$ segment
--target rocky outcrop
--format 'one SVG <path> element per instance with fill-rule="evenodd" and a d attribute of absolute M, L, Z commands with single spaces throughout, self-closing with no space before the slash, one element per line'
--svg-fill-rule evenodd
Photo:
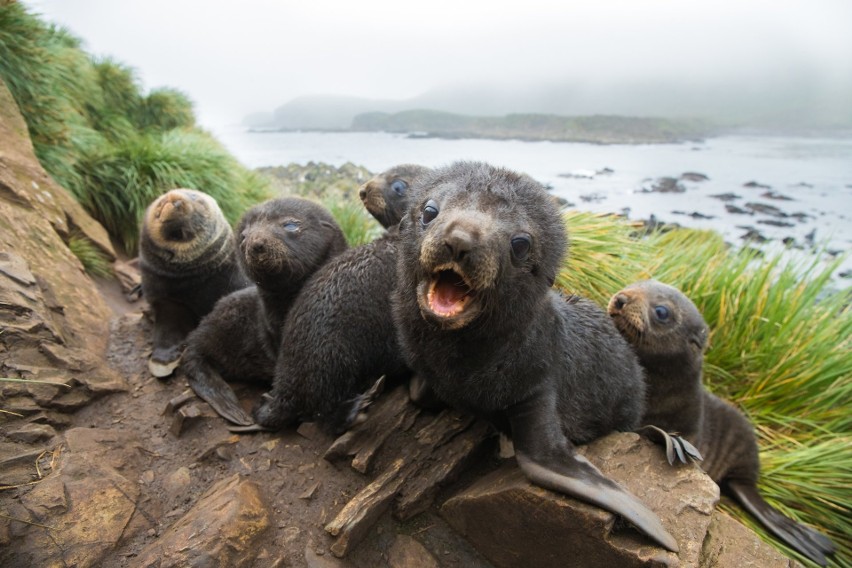
<path fill-rule="evenodd" d="M 678 542 L 680 552 L 675 554 L 654 546 L 638 532 L 620 522 L 614 515 L 599 508 L 546 490 L 529 483 L 515 464 L 510 462 L 446 502 L 441 513 L 450 524 L 465 535 L 479 551 L 498 567 L 538 566 L 543 567 L 583 566 L 658 567 L 697 566 L 701 550 L 701 544 L 719 496 L 718 486 L 695 466 L 671 467 L 663 458 L 661 449 L 635 434 L 612 434 L 581 449 L 582 453 L 609 477 L 625 487 L 651 508 Z"/>
<path fill-rule="evenodd" d="M 269 527 L 269 512 L 256 484 L 247 480 L 241 480 L 239 476 L 233 476 L 218 483 L 208 491 L 188 513 L 166 531 L 163 536 L 145 549 L 132 565 L 141 568 L 159 568 L 191 566 L 225 566 L 238 568 L 252 565 L 256 554 L 254 548 L 257 538 Z"/>

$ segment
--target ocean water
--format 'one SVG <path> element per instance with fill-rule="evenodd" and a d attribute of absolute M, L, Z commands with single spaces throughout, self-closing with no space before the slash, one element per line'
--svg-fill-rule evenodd
<path fill-rule="evenodd" d="M 771 241 L 761 247 L 770 252 L 785 249 L 783 239 L 792 239 L 800 246 L 811 240 L 833 252 L 848 252 L 852 243 L 852 138 L 819 138 L 747 136 L 728 136 L 680 144 L 627 145 L 600 145 L 579 143 L 504 141 L 473 139 L 448 140 L 383 133 L 249 132 L 239 126 L 216 130 L 214 134 L 247 167 L 275 166 L 292 163 L 323 162 L 339 166 L 349 161 L 377 173 L 399 163 L 415 163 L 434 167 L 460 160 L 480 160 L 526 173 L 550 187 L 552 192 L 580 209 L 624 214 L 633 219 L 647 219 L 653 214 L 657 220 L 720 231 L 728 242 L 739 246 L 748 228 L 754 228 Z M 648 192 L 660 177 L 680 178 L 687 171 L 708 177 L 705 181 L 680 180 L 683 193 Z M 726 203 L 748 212 L 755 208 L 763 211 L 737 215 L 726 210 Z M 788 255 L 808 261 L 809 253 L 793 250 Z M 852 271 L 852 259 L 847 258 L 838 273 Z M 734 194 L 730 201 L 724 202 L 713 195 Z M 747 182 L 754 182 L 764 187 L 746 187 Z M 844 288 L 850 280 L 842 279 Z"/>

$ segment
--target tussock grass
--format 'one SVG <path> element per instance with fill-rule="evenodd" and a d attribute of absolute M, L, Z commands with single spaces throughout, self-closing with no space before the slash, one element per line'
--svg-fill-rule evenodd
<path fill-rule="evenodd" d="M 557 276 L 556 286 L 570 293 L 579 293 L 605 306 L 611 296 L 628 282 L 635 280 L 642 267 L 648 263 L 649 249 L 634 237 L 637 228 L 635 224 L 617 216 L 569 210 L 562 215 L 568 229 L 569 243 L 568 254 L 563 268 Z"/>
<path fill-rule="evenodd" d="M 74 195 L 93 216 L 100 221 L 129 254 L 135 253 L 140 217 L 148 203 L 165 191 L 177 187 L 187 187 L 207 192 L 216 199 L 230 221 L 234 222 L 247 207 L 269 197 L 269 185 L 265 178 L 244 168 L 208 134 L 195 127 L 195 119 L 191 101 L 181 92 L 163 87 L 144 94 L 134 69 L 109 58 L 93 59 L 80 48 L 80 41 L 64 29 L 45 25 L 18 3 L 1 3 L 0 8 L 0 76 L 10 89 L 27 123 L 37 157 L 48 172 Z"/>
<path fill-rule="evenodd" d="M 328 198 L 323 201 L 323 205 L 331 212 L 344 234 L 349 246 L 355 246 L 372 241 L 384 231 L 383 227 L 366 211 L 361 203 L 348 199 Z"/>
<path fill-rule="evenodd" d="M 70 236 L 67 244 L 70 251 L 79 259 L 87 273 L 93 276 L 105 278 L 112 278 L 114 275 L 111 264 L 107 257 L 97 248 L 95 244 L 81 233 L 75 233 Z"/>
<path fill-rule="evenodd" d="M 260 176 L 243 171 L 234 158 L 210 136 L 200 131 L 176 130 L 135 136 L 80 159 L 79 168 L 86 191 L 77 197 L 90 213 L 103 224 L 110 233 L 118 238 L 128 252 L 133 252 L 137 246 L 139 223 L 146 207 L 159 195 L 172 188 L 182 187 L 200 190 L 215 198 L 229 221 L 234 224 L 244 210 L 265 197 L 265 184 Z"/>

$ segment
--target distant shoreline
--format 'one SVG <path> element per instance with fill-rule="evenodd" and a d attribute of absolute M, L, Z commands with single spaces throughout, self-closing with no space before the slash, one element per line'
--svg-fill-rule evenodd
<path fill-rule="evenodd" d="M 452 132 L 440 131 L 418 130 L 332 128 L 286 128 L 264 127 L 245 127 L 245 131 L 254 134 L 295 133 L 307 133 L 352 134 L 369 132 L 393 134 L 400 134 L 410 139 L 436 139 L 453 140 L 472 139 L 506 141 L 513 140 L 524 142 L 581 143 L 603 145 L 625 144 L 629 145 L 687 143 L 701 143 L 713 138 L 728 136 L 782 137 L 852 139 L 852 130 L 842 129 L 814 129 L 802 130 L 798 129 L 784 130 L 772 128 L 739 127 L 717 128 L 697 136 L 688 136 L 664 138 L 656 137 L 621 137 L 613 135 L 589 136 L 558 136 L 538 135 L 531 133 L 489 133 L 470 131 L 456 131 Z"/>

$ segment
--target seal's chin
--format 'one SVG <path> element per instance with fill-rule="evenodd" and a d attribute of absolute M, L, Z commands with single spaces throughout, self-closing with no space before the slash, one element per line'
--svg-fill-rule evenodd
<path fill-rule="evenodd" d="M 419 302 L 424 315 L 446 328 L 461 328 L 468 324 L 476 315 L 479 311 L 479 306 L 477 294 L 465 277 L 451 268 L 444 267 L 434 271 L 426 282 L 421 285 L 421 291 Z"/>

